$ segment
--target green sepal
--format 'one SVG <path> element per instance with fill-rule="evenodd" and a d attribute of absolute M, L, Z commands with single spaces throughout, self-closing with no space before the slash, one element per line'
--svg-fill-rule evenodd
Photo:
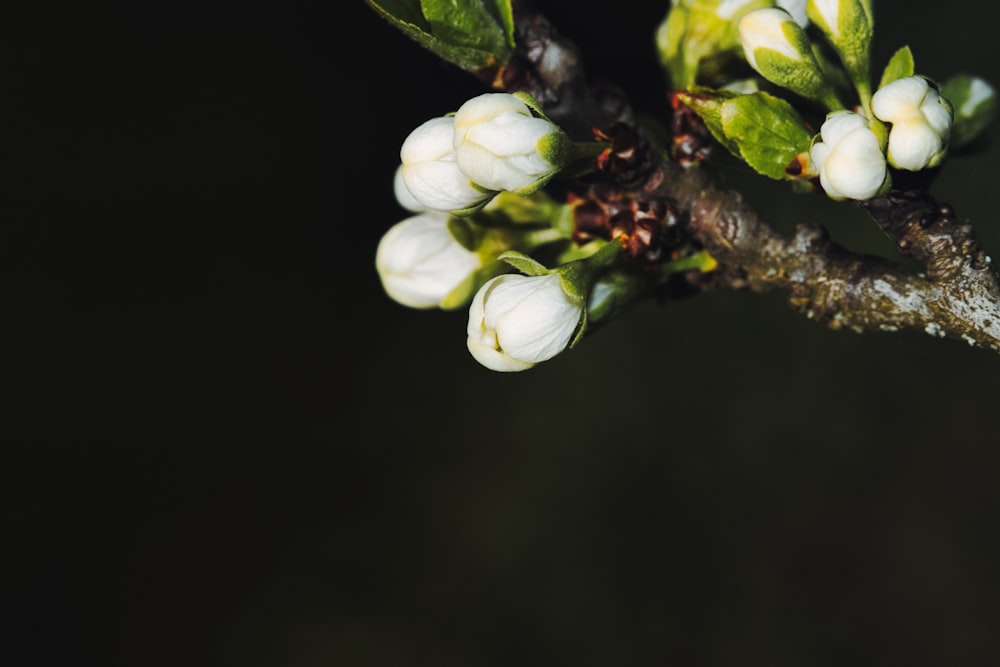
<path fill-rule="evenodd" d="M 540 190 L 528 196 L 521 196 L 509 191 L 499 191 L 489 206 L 473 217 L 477 222 L 486 226 L 508 226 L 525 225 L 546 223 L 557 218 L 562 215 L 562 209 L 565 205 L 558 202 L 554 199 L 545 190 Z"/>
<path fill-rule="evenodd" d="M 573 349 L 585 336 L 589 328 L 589 319 L 586 307 L 584 307 L 582 313 L 580 321 L 574 335 L 567 345 L 567 349 Z"/>
<path fill-rule="evenodd" d="M 786 179 L 786 168 L 801 152 L 808 151 L 813 135 L 789 102 L 761 91 L 735 97 L 723 102 L 720 117 L 722 130 L 728 140 L 736 146 L 738 156 L 757 172 L 775 180 Z"/>
<path fill-rule="evenodd" d="M 479 244 L 479 239 L 480 235 L 469 221 L 465 218 L 454 216 L 449 216 L 447 223 L 447 227 L 450 234 L 463 248 L 472 252 L 476 251 Z"/>
<path fill-rule="evenodd" d="M 838 53 L 865 104 L 870 93 L 870 83 L 868 79 L 870 70 L 870 51 L 874 28 L 874 14 L 869 0 L 838 0 L 837 26 L 829 26 L 812 1 L 807 2 L 806 11 L 809 20 L 818 27 Z"/>
<path fill-rule="evenodd" d="M 470 183 L 474 188 L 483 192 L 484 194 L 492 192 L 492 196 L 486 198 L 481 202 L 470 207 L 449 211 L 450 215 L 462 217 L 469 216 L 482 210 L 487 205 L 490 203 L 497 193 L 486 189 L 470 181 Z"/>
<path fill-rule="evenodd" d="M 516 91 L 511 94 L 524 103 L 531 110 L 533 115 L 546 120 L 550 120 L 545 114 L 541 106 L 534 96 L 524 91 Z"/>
<path fill-rule="evenodd" d="M 719 267 L 719 262 L 707 251 L 701 250 L 684 257 L 663 264 L 659 270 L 661 275 L 665 276 L 680 272 L 696 270 L 702 273 L 708 273 L 714 271 Z"/>
<path fill-rule="evenodd" d="M 572 160 L 574 141 L 561 130 L 557 129 L 545 135 L 538 140 L 535 147 L 538 154 L 552 166 L 552 170 L 546 175 L 526 186 L 512 191 L 515 195 L 524 196 L 530 196 L 544 187 Z"/>
<path fill-rule="evenodd" d="M 997 111 L 997 95 L 994 87 L 980 77 L 966 74 L 959 74 L 950 78 L 943 83 L 940 90 L 942 97 L 949 101 L 953 109 L 953 123 L 949 143 L 949 150 L 957 150 L 968 146 L 981 136 L 994 121 Z"/>
<path fill-rule="evenodd" d="M 494 260 L 473 272 L 447 294 L 437 306 L 442 310 L 455 310 L 469 305 L 472 299 L 481 286 L 491 278 L 509 272 L 509 265 L 499 260 Z"/>
<path fill-rule="evenodd" d="M 522 273 L 529 276 L 544 276 L 551 272 L 548 268 L 533 258 L 523 253 L 513 250 L 509 250 L 499 255 L 497 259 L 502 260 Z"/>
<path fill-rule="evenodd" d="M 588 333 L 613 319 L 650 293 L 651 285 L 646 274 L 634 271 L 624 270 L 607 272 L 593 284 L 587 303 Z"/>
<path fill-rule="evenodd" d="M 772 83 L 822 105 L 830 111 L 844 108 L 831 84 L 824 75 L 810 48 L 806 44 L 803 60 L 795 60 L 775 50 L 760 46 L 753 52 L 760 74 Z M 785 34 L 794 34 L 789 27 Z"/>
<path fill-rule="evenodd" d="M 908 77 L 913 76 L 915 71 L 915 64 L 912 52 L 909 46 L 904 46 L 897 50 L 890 59 L 882 74 L 878 87 L 881 88 L 894 81 Z"/>
<path fill-rule="evenodd" d="M 877 138 L 881 151 L 886 152 L 888 144 L 889 128 L 888 124 L 885 123 L 873 117 L 867 120 L 869 128 Z"/>
<path fill-rule="evenodd" d="M 467 71 L 473 72 L 506 64 L 514 52 L 515 42 L 511 0 L 480 0 L 476 2 L 456 2 L 452 0 L 365 0 L 381 17 L 409 37 L 441 58 Z"/>

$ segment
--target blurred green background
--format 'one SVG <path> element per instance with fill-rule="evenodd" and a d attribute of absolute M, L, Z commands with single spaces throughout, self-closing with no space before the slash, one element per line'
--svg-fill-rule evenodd
<path fill-rule="evenodd" d="M 40 3 L 0 22 L 4 78 L 2 214 L 5 322 L 5 551 L 15 557 L 4 593 L 6 647 L 26 651 L 16 665 L 361 667 L 561 665 L 985 665 L 1000 661 L 1000 487 L 1000 357 L 923 334 L 835 333 L 792 312 L 781 294 L 714 293 L 670 304 L 642 304 L 568 353 L 521 375 L 493 374 L 465 351 L 465 313 L 410 311 L 384 297 L 372 262 L 380 235 L 405 215 L 391 195 L 401 140 L 421 121 L 452 110 L 482 89 L 384 24 L 364 3 L 179 1 L 78 6 L 58 13 Z M 626 0 L 613 3 L 538 2 L 550 19 L 580 45 L 589 72 L 622 84 L 640 109 L 662 115 L 668 107 L 651 37 L 668 4 Z M 985 4 L 957 2 L 877 2 L 876 68 L 903 43 L 912 46 L 919 72 L 941 79 L 964 70 L 1000 84 L 1000 46 L 980 29 Z M 892 256 L 893 248 L 856 208 L 806 197 L 731 165 L 720 174 L 781 228 L 821 221 L 844 246 Z M 1000 154 L 993 130 L 983 155 L 952 159 L 934 188 L 995 254 L 1000 248 L 995 199 Z"/>

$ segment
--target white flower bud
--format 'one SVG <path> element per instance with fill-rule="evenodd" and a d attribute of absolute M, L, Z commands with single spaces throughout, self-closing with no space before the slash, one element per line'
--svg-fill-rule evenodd
<path fill-rule="evenodd" d="M 888 176 L 887 164 L 877 136 L 870 127 L 865 116 L 849 111 L 843 110 L 829 113 L 821 128 L 820 135 L 811 147 L 810 157 L 820 176 L 820 182 L 827 195 L 834 199 L 846 199 L 865 200 L 875 196 L 880 191 Z"/>
<path fill-rule="evenodd" d="M 480 288 L 470 304 L 467 346 L 473 357 L 484 366 L 492 370 L 505 372 L 522 371 L 559 354 L 566 348 L 576 331 L 584 312 L 584 303 L 569 296 L 563 288 L 560 276 L 554 273 L 540 276 L 506 274 L 491 279 Z"/>
<path fill-rule="evenodd" d="M 453 143 L 454 133 L 454 117 L 446 116 L 428 120 L 413 130 L 403 142 L 400 152 L 401 162 L 401 173 L 406 189 L 415 200 L 428 209 L 447 212 L 473 209 L 482 205 L 494 196 L 495 192 L 475 185 L 460 169 L 456 161 Z"/>
<path fill-rule="evenodd" d="M 390 228 L 380 241 L 376 253 L 375 265 L 386 293 L 394 300 L 403 305 L 420 309 L 436 308 L 451 292 L 482 266 L 480 257 L 457 242 L 448 229 L 449 214 L 437 211 L 429 211 L 409 217 Z"/>
<path fill-rule="evenodd" d="M 803 3 L 807 17 L 811 14 L 814 21 L 829 37 L 835 43 L 841 43 L 845 40 L 870 39 L 874 20 L 871 0 L 807 0 Z"/>
<path fill-rule="evenodd" d="M 737 25 L 742 50 L 749 65 L 765 79 L 806 98 L 820 103 L 830 110 L 844 108 L 815 57 L 810 40 L 804 29 L 785 9 L 773 6 L 754 10 L 743 15 Z"/>
<path fill-rule="evenodd" d="M 768 49 L 776 52 L 793 61 L 806 63 L 806 57 L 802 50 L 801 44 L 790 39 L 788 34 L 789 24 L 799 27 L 785 10 L 773 7 L 754 10 L 744 15 L 740 20 L 738 26 L 741 42 L 746 59 L 752 68 L 767 78 L 769 73 L 763 70 L 757 59 L 757 49 Z"/>
<path fill-rule="evenodd" d="M 546 119 L 534 116 L 530 107 L 515 95 L 504 93 L 487 93 L 468 100 L 460 107 L 454 117 L 454 148 L 458 166 L 472 181 L 485 188 L 528 194 L 547 181 L 566 164 L 570 141 L 568 137 L 557 125 Z"/>
<path fill-rule="evenodd" d="M 891 124 L 888 140 L 888 158 L 891 165 L 900 169 L 915 171 L 938 164 L 944 154 L 951 131 L 952 115 L 950 107 L 946 105 L 936 89 L 921 76 L 911 76 L 893 81 L 876 91 L 872 99 L 872 111 L 877 118 Z"/>
<path fill-rule="evenodd" d="M 820 25 L 827 29 L 829 35 L 834 39 L 840 38 L 840 8 L 841 0 L 812 0 L 813 9 L 820 20 Z"/>
<path fill-rule="evenodd" d="M 393 185 L 394 192 L 397 202 L 405 209 L 411 212 L 417 213 L 429 210 L 412 195 L 406 186 L 402 174 L 402 164 L 396 170 L 394 174 Z"/>
<path fill-rule="evenodd" d="M 760 5 L 759 0 L 719 0 L 714 10 L 715 15 L 719 18 L 725 20 L 732 20 L 737 17 L 740 13 L 748 8 L 752 4 Z M 696 5 L 699 3 L 695 2 L 690 4 Z"/>
<path fill-rule="evenodd" d="M 805 28 L 809 22 L 806 13 L 806 0 L 777 0 L 776 5 L 788 12 L 798 25 Z"/>

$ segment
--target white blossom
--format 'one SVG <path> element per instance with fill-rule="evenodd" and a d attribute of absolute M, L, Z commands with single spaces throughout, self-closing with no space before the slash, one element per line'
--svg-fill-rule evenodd
<path fill-rule="evenodd" d="M 480 257 L 460 244 L 451 234 L 448 228 L 449 214 L 437 211 L 428 211 L 407 218 L 391 227 L 383 236 L 377 247 L 375 264 L 384 289 L 392 299 L 403 305 L 420 309 L 436 308 L 451 292 L 482 266 Z"/>
<path fill-rule="evenodd" d="M 413 213 L 417 213 L 430 210 L 415 198 L 406 186 L 402 173 L 402 165 L 399 165 L 394 173 L 393 186 L 394 193 L 397 201 L 403 208 Z"/>
<path fill-rule="evenodd" d="M 744 15 L 739 21 L 738 28 L 741 42 L 746 59 L 753 69 L 759 72 L 767 78 L 768 72 L 762 72 L 756 56 L 757 49 L 769 49 L 778 53 L 793 61 L 805 62 L 805 57 L 799 46 L 790 40 L 786 31 L 788 24 L 798 26 L 787 11 L 774 7 L 754 10 Z"/>
<path fill-rule="evenodd" d="M 759 4 L 759 0 L 720 0 L 715 10 L 715 14 L 721 19 L 726 20 L 730 20 L 734 18 L 749 5 L 754 4 Z"/>
<path fill-rule="evenodd" d="M 803 3 L 806 7 L 805 12 L 834 42 L 842 43 L 848 40 L 856 40 L 861 36 L 870 36 L 874 20 L 872 0 L 807 0 Z"/>
<path fill-rule="evenodd" d="M 806 12 L 806 0 L 777 0 L 777 6 L 788 12 L 795 22 L 804 28 L 808 24 L 808 20 Z"/>
<path fill-rule="evenodd" d="M 462 211 L 480 206 L 496 195 L 494 191 L 479 186 L 463 173 L 456 161 L 454 146 L 454 118 L 449 116 L 430 119 L 413 130 L 404 141 L 400 150 L 401 174 L 406 189 L 415 200 L 428 209 L 440 211 Z"/>
<path fill-rule="evenodd" d="M 808 0 L 813 6 L 814 10 L 818 15 L 829 31 L 832 37 L 839 38 L 839 17 L 841 0 Z"/>
<path fill-rule="evenodd" d="M 835 199 L 867 200 L 876 195 L 882 187 L 888 175 L 888 167 L 878 139 L 864 116 L 850 111 L 842 110 L 829 113 L 821 128 L 820 135 L 811 147 L 810 157 L 820 176 L 820 182 L 827 195 Z"/>
<path fill-rule="evenodd" d="M 510 191 L 520 194 L 529 192 L 549 179 L 564 166 L 570 141 L 558 126 L 546 119 L 533 115 L 531 108 L 515 95 L 507 93 L 486 93 L 466 101 L 455 114 L 453 144 L 458 166 L 472 181 L 485 188 Z"/>
<path fill-rule="evenodd" d="M 893 81 L 876 91 L 872 99 L 872 111 L 877 118 L 891 124 L 888 141 L 888 158 L 891 165 L 900 169 L 915 171 L 937 164 L 945 151 L 951 130 L 952 116 L 950 108 L 946 106 L 936 89 L 921 76 L 910 76 Z"/>
<path fill-rule="evenodd" d="M 482 286 L 472 300 L 469 313 L 467 346 L 473 357 L 484 366 L 492 370 L 506 372 L 526 370 L 561 353 L 568 346 L 584 314 L 584 303 L 569 296 L 563 288 L 560 276 L 554 273 L 541 276 L 529 276 L 518 274 L 506 274 L 491 279 Z"/>

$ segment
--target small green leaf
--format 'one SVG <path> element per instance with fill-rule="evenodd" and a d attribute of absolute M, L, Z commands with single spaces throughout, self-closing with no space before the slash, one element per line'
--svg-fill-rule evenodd
<path fill-rule="evenodd" d="M 997 111 L 997 95 L 994 87 L 980 77 L 964 74 L 950 77 L 941 87 L 941 95 L 950 102 L 953 108 L 954 116 L 949 146 L 953 150 L 957 150 L 970 144 L 982 135 L 994 121 Z"/>
<path fill-rule="evenodd" d="M 474 72 L 503 65 L 510 59 L 515 46 L 511 0 L 364 0 L 385 20 L 419 44 L 443 59 L 467 71 Z"/>
<path fill-rule="evenodd" d="M 726 134 L 722 125 L 721 115 L 724 102 L 741 95 L 735 91 L 720 90 L 699 86 L 692 86 L 685 90 L 677 91 L 676 95 L 678 100 L 697 114 L 715 139 L 734 155 L 739 157 L 739 150 L 737 146 Z"/>
<path fill-rule="evenodd" d="M 896 80 L 908 77 L 914 75 L 915 67 L 913 56 L 909 46 L 904 46 L 895 52 L 884 70 L 878 87 L 880 88 Z"/>
<path fill-rule="evenodd" d="M 758 172 L 773 179 L 780 180 L 786 179 L 786 167 L 801 153 L 808 150 L 813 136 L 799 115 L 787 101 L 762 91 L 732 98 L 724 103 L 720 114 L 722 129 L 728 140 L 737 146 L 739 156 Z"/>
<path fill-rule="evenodd" d="M 549 269 L 533 258 L 517 251 L 506 251 L 498 256 L 498 258 L 512 266 L 519 271 L 530 276 L 539 276 L 546 275 L 550 273 Z"/>

